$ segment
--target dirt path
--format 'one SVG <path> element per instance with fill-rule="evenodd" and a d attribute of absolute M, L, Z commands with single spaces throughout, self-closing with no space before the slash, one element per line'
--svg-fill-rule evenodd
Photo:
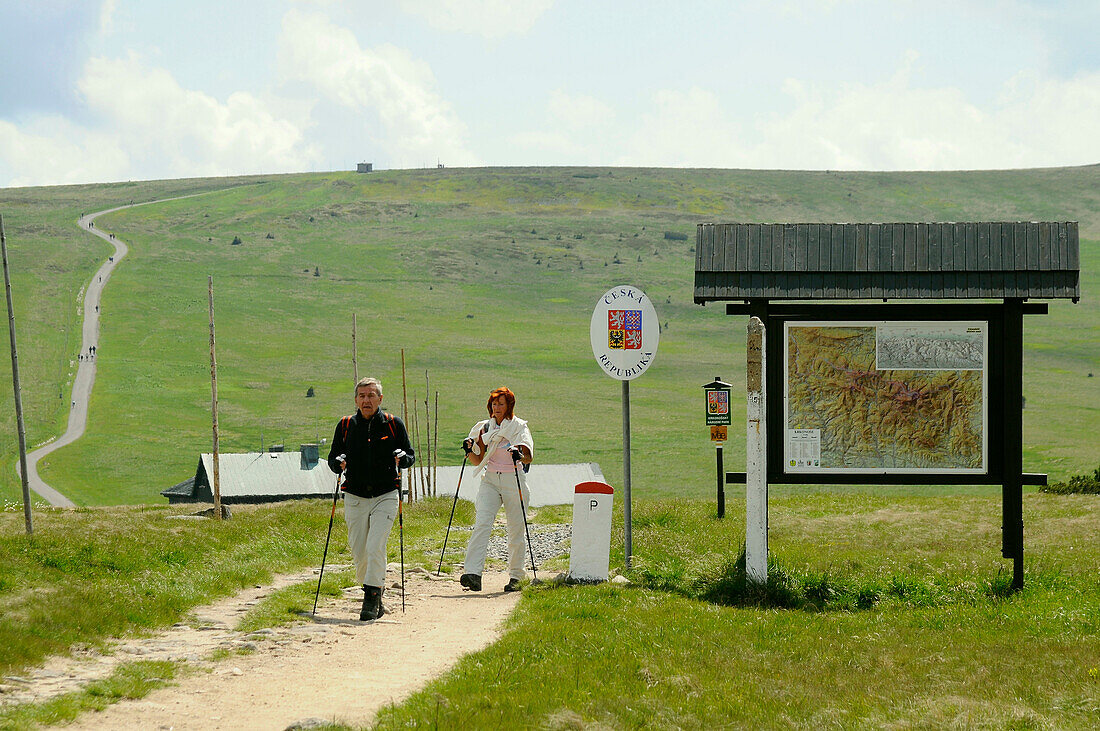
<path fill-rule="evenodd" d="M 123 642 L 110 654 L 53 659 L 29 681 L 4 680 L 3 703 L 43 700 L 109 674 L 118 663 L 131 660 L 172 659 L 196 670 L 140 700 L 122 701 L 101 712 L 88 712 L 66 729 L 283 729 L 296 721 L 313 718 L 359 726 L 370 723 L 380 709 L 407 696 L 450 667 L 463 655 L 485 647 L 498 637 L 502 623 L 516 605 L 520 595 L 501 592 L 507 575 L 486 572 L 484 593 L 464 592 L 453 575 L 438 579 L 422 569 L 406 572 L 406 612 L 402 615 L 399 574 L 393 566 L 384 602 L 389 614 L 374 623 L 357 621 L 362 592 L 357 586 L 347 589 L 343 597 L 320 602 L 315 620 L 305 619 L 289 627 L 246 634 L 232 630 L 238 618 L 275 588 L 315 578 L 314 571 L 289 576 L 196 611 L 193 619 L 155 637 Z M 210 653 L 219 648 L 248 651 L 211 662 Z"/>

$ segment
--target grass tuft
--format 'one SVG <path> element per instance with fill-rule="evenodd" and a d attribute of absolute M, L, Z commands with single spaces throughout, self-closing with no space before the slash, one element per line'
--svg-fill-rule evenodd
<path fill-rule="evenodd" d="M 635 581 L 646 589 L 673 594 L 725 607 L 752 607 L 819 612 L 845 611 L 850 612 L 873 610 L 886 605 L 913 608 L 928 608 L 962 604 L 970 605 L 1011 599 L 1017 592 L 1012 588 L 1012 572 L 1000 569 L 991 579 L 975 582 L 971 577 L 953 584 L 941 577 L 896 574 L 883 579 L 872 576 L 847 575 L 831 571 L 793 570 L 772 562 L 765 584 L 749 580 L 745 567 L 745 554 L 743 550 L 736 558 L 719 562 L 712 566 L 693 569 L 690 563 L 678 557 L 669 557 L 663 562 L 639 562 L 631 574 Z M 1052 586 L 1067 583 L 1056 569 L 1026 572 L 1028 585 Z"/>
<path fill-rule="evenodd" d="M 1090 474 L 1082 474 L 1072 476 L 1067 480 L 1039 487 L 1040 492 L 1055 494 L 1100 494 L 1100 467 L 1098 467 Z"/>
<path fill-rule="evenodd" d="M 21 731 L 73 721 L 79 715 L 87 711 L 101 711 L 120 700 L 144 698 L 151 691 L 167 685 L 174 680 L 178 672 L 177 664 L 165 661 L 136 661 L 118 666 L 110 676 L 90 684 L 81 691 L 62 695 L 45 702 L 24 704 L 0 708 L 0 728 L 13 731 Z"/>

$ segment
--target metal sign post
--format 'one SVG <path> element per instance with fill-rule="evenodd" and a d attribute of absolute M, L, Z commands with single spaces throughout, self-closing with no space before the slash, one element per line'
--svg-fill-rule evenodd
<path fill-rule="evenodd" d="M 710 428 L 711 438 L 716 444 L 717 486 L 717 516 L 722 519 L 725 514 L 725 504 L 723 456 L 723 443 L 728 437 L 727 427 L 732 423 L 729 409 L 731 385 L 722 381 L 717 376 L 713 382 L 704 385 L 706 404 L 706 423 Z"/>
<path fill-rule="evenodd" d="M 606 374 L 622 382 L 624 473 L 625 567 L 630 569 L 632 555 L 629 381 L 641 375 L 651 364 L 659 343 L 659 325 L 655 309 L 643 291 L 629 284 L 611 288 L 597 301 L 590 324 L 590 339 L 594 356 Z"/>

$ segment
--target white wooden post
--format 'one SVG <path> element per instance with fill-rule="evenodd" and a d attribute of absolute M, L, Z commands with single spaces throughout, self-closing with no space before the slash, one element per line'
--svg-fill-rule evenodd
<path fill-rule="evenodd" d="M 746 572 L 749 580 L 761 584 L 767 582 L 768 542 L 768 491 L 766 471 L 767 460 L 766 445 L 766 391 L 764 346 L 766 341 L 765 325 L 758 317 L 751 317 L 748 325 L 747 348 L 747 467 L 746 490 Z"/>

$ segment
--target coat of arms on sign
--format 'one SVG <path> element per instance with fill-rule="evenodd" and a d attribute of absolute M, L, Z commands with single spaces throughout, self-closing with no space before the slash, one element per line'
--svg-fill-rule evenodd
<path fill-rule="evenodd" d="M 608 348 L 613 349 L 641 349 L 642 341 L 642 310 L 608 310 Z"/>

